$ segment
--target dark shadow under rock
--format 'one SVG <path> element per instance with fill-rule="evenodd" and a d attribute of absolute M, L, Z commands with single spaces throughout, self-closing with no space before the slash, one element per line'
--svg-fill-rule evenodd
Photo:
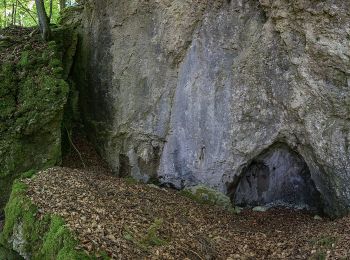
<path fill-rule="evenodd" d="M 260 206 L 264 205 L 271 206 L 285 206 L 295 208 L 314 210 L 320 210 L 322 207 L 322 202 L 320 196 L 311 177 L 309 169 L 303 158 L 297 153 L 293 151 L 285 144 L 279 143 L 272 146 L 254 159 L 248 166 L 244 168 L 238 181 L 232 185 L 229 191 L 235 205 L 246 206 Z"/>

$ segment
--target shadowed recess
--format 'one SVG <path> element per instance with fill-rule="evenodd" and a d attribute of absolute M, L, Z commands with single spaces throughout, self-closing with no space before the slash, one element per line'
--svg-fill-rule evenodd
<path fill-rule="evenodd" d="M 251 162 L 248 166 L 244 168 L 240 177 L 229 189 L 229 193 L 235 205 L 246 206 L 260 206 L 264 205 L 271 206 L 282 206 L 302 209 L 315 210 L 319 211 L 322 206 L 322 202 L 320 196 L 311 177 L 309 169 L 303 158 L 297 153 L 291 150 L 286 144 L 279 143 L 272 146 L 254 159 Z"/>

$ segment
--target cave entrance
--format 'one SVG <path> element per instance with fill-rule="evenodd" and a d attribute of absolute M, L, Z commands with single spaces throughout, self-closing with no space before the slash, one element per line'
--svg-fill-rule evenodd
<path fill-rule="evenodd" d="M 231 186 L 228 191 L 235 205 L 242 206 L 254 206 L 283 207 L 312 210 L 313 211 L 320 211 L 322 203 L 320 194 L 317 190 L 313 181 L 308 167 L 302 156 L 292 150 L 285 144 L 280 143 L 272 146 L 254 159 L 248 166 L 244 168 L 241 175 Z"/>

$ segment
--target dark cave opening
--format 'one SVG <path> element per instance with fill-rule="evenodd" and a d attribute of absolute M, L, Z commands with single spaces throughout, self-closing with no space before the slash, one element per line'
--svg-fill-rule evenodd
<path fill-rule="evenodd" d="M 279 143 L 272 146 L 253 159 L 242 171 L 241 175 L 232 183 L 228 186 L 228 192 L 234 204 L 238 206 L 249 207 L 261 206 L 274 207 L 285 207 L 299 209 L 304 209 L 318 212 L 322 212 L 322 201 L 320 193 L 317 190 L 312 178 L 308 167 L 302 156 L 288 147 L 287 144 Z"/>

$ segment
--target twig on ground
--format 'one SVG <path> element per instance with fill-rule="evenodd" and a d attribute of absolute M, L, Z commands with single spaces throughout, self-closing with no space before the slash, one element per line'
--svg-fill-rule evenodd
<path fill-rule="evenodd" d="M 74 144 L 72 140 L 69 132 L 66 126 L 64 126 L 66 130 L 68 138 L 70 143 L 74 149 L 78 154 L 83 165 L 83 168 L 86 168 L 86 166 L 83 159 L 81 154 L 77 148 Z"/>

